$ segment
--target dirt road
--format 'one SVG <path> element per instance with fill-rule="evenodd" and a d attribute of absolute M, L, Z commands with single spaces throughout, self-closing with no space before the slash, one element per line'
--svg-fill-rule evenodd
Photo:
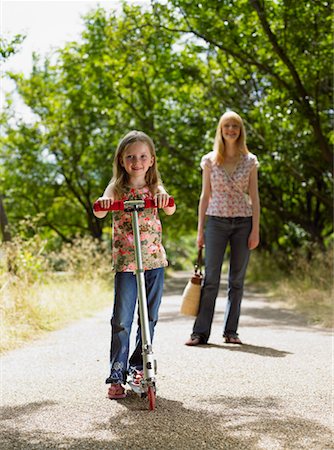
<path fill-rule="evenodd" d="M 332 408 L 332 342 L 330 331 L 307 326 L 301 317 L 263 299 L 260 295 L 247 293 L 244 299 L 239 331 L 245 346 L 224 345 L 221 335 L 223 314 L 225 303 L 223 289 L 218 302 L 209 345 L 192 348 L 183 345 L 191 331 L 193 320 L 179 315 L 180 295 L 186 280 L 180 275 L 167 283 L 154 343 L 154 349 L 158 364 L 157 384 L 158 390 L 157 406 L 155 412 L 149 412 L 147 402 L 135 396 L 116 401 L 107 400 L 104 382 L 108 369 L 107 357 L 109 349 L 109 309 L 38 340 L 1 358 L 2 390 L 0 449 L 174 449 L 178 450 L 217 449 L 332 449 L 333 412 Z"/>

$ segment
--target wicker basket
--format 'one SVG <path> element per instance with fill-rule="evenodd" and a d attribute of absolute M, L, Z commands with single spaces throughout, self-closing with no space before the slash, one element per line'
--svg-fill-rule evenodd
<path fill-rule="evenodd" d="M 202 274 L 194 274 L 189 281 L 186 286 L 183 292 L 182 297 L 182 302 L 180 312 L 185 315 L 190 316 L 197 316 L 200 302 L 201 289 L 202 279 Z"/>
<path fill-rule="evenodd" d="M 183 292 L 182 296 L 182 300 L 180 312 L 185 315 L 190 316 L 197 316 L 199 308 L 201 292 L 203 277 L 201 270 L 202 262 L 202 249 L 200 249 L 198 253 L 197 264 L 196 262 L 194 272 L 191 278 L 188 282 Z"/>

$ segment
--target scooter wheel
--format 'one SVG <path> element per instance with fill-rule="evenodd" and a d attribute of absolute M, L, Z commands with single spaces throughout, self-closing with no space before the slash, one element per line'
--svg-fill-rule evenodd
<path fill-rule="evenodd" d="M 147 394 L 149 402 L 149 408 L 152 412 L 155 408 L 156 398 L 156 393 L 154 387 L 150 386 L 148 388 Z"/>

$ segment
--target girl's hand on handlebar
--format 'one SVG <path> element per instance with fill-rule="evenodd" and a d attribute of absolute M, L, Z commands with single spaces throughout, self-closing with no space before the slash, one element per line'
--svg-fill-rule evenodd
<path fill-rule="evenodd" d="M 114 199 L 110 197 L 103 197 L 105 196 L 98 198 L 97 202 L 100 204 L 101 208 L 107 209 L 111 207 L 111 206 L 114 202 Z"/>
<path fill-rule="evenodd" d="M 159 208 L 164 208 L 168 206 L 168 204 L 170 196 L 166 193 L 157 193 L 154 197 L 155 205 Z"/>

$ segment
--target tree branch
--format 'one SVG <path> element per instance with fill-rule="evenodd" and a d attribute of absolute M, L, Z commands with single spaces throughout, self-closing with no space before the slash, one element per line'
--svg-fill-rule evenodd
<path fill-rule="evenodd" d="M 329 144 L 322 132 L 321 126 L 318 114 L 313 109 L 309 101 L 310 96 L 307 92 L 294 65 L 288 56 L 280 46 L 276 37 L 272 31 L 266 17 L 264 9 L 259 0 L 249 0 L 250 4 L 256 11 L 263 29 L 269 40 L 272 45 L 273 49 L 278 56 L 288 69 L 294 81 L 296 91 L 299 97 L 298 100 L 303 107 L 305 114 L 313 129 L 320 148 L 324 157 L 327 162 L 331 163 L 333 168 L 333 155 L 330 149 Z"/>

